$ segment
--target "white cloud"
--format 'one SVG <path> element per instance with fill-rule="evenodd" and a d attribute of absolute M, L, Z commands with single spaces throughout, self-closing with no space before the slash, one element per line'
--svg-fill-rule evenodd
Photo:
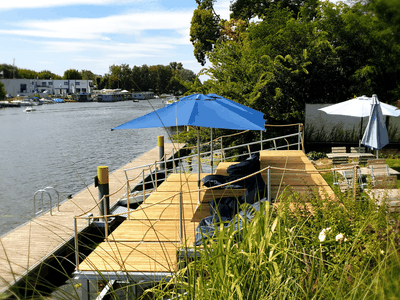
<path fill-rule="evenodd" d="M 3 0 L 0 3 L 0 10 L 19 9 L 24 9 L 41 8 L 62 6 L 81 5 L 108 5 L 112 4 L 115 5 L 119 5 L 131 3 L 137 3 L 142 2 L 147 0 L 15 0 L 11 1 Z"/>
<path fill-rule="evenodd" d="M 216 12 L 216 13 L 220 15 L 221 19 L 229 20 L 230 13 L 231 13 L 229 9 L 230 4 L 230 0 L 219 0 L 214 4 L 214 8 Z"/>
<path fill-rule="evenodd" d="M 23 29 L 0 30 L 0 33 L 7 34 L 51 38 L 76 39 L 97 39 L 108 40 L 111 38 L 106 35 L 114 34 L 133 35 L 140 36 L 145 30 L 157 30 L 160 32 L 167 30 L 173 30 L 178 34 L 182 36 L 188 36 L 188 28 L 192 15 L 192 11 L 169 11 L 163 12 L 158 11 L 154 12 L 146 12 L 117 15 L 100 18 L 69 18 L 58 20 L 28 20 L 12 24 Z"/>
<path fill-rule="evenodd" d="M 172 49 L 172 46 L 168 44 L 156 43 L 151 44 L 139 43 L 126 43 L 108 42 L 104 43 L 100 42 L 83 42 L 79 41 L 75 42 L 71 41 L 60 41 L 58 42 L 54 41 L 52 42 L 39 42 L 44 46 L 44 50 L 52 53 L 57 52 L 68 52 L 66 53 L 76 52 L 78 53 L 88 51 L 92 52 L 94 51 L 99 52 L 104 51 L 108 52 L 108 51 L 121 53 L 128 52 L 146 53 L 149 54 L 154 53 L 156 54 L 160 52 L 165 50 Z"/>

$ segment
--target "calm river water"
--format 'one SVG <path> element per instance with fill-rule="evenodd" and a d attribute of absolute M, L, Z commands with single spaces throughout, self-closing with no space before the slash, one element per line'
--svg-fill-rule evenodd
<path fill-rule="evenodd" d="M 60 194 L 60 200 L 64 201 L 68 195 L 75 194 L 85 188 L 85 184 L 92 185 L 97 166 L 104 165 L 109 167 L 110 172 L 124 165 L 133 159 L 156 146 L 157 135 L 166 135 L 163 128 L 111 131 L 110 129 L 153 110 L 148 101 L 136 102 L 128 101 L 111 103 L 68 103 L 36 106 L 36 111 L 29 113 L 24 112 L 24 108 L 10 108 L 0 109 L 0 236 L 29 220 L 33 215 L 33 195 L 38 190 L 50 186 L 55 187 Z M 163 106 L 162 100 L 152 100 L 151 104 L 156 109 Z"/>

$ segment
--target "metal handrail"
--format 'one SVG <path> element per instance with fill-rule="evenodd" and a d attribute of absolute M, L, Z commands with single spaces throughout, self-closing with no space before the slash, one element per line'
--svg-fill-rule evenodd
<path fill-rule="evenodd" d="M 41 189 L 39 190 L 34 193 L 33 200 L 33 204 L 34 208 L 33 209 L 34 213 L 34 217 L 39 214 L 43 213 L 44 211 L 44 203 L 43 194 L 45 193 L 49 196 L 50 202 L 50 215 L 52 215 L 52 199 L 51 195 L 48 190 L 53 190 L 56 192 L 57 196 L 57 210 L 59 213 L 59 207 L 60 203 L 59 198 L 59 192 L 53 187 L 47 187 L 43 189 Z M 38 211 L 36 211 L 36 197 L 40 192 L 41 194 L 41 209 Z"/>
<path fill-rule="evenodd" d="M 256 142 L 252 142 L 240 145 L 223 148 L 223 137 L 217 138 L 221 140 L 221 158 L 224 161 L 229 158 L 238 157 L 245 155 L 251 155 L 250 146 L 253 145 L 260 144 L 260 150 L 274 150 L 296 146 L 296 144 L 299 151 L 301 147 L 304 152 L 304 138 L 302 132 L 302 124 L 299 124 L 299 132 L 279 137 L 271 138 L 263 140 L 261 131 L 261 136 L 260 140 Z M 125 172 L 127 193 L 126 192 L 128 211 L 128 218 L 130 218 L 129 207 L 129 196 L 131 193 L 129 182 L 142 177 L 143 191 L 143 197 L 145 197 L 145 178 L 146 178 L 145 174 L 152 174 L 153 170 L 155 175 L 155 191 L 157 188 L 157 173 L 159 165 L 164 165 L 165 177 L 166 179 L 168 173 L 179 173 L 176 166 L 176 161 L 181 161 L 197 157 L 197 154 L 190 155 L 181 157 L 168 159 L 165 156 L 152 164 L 144 165 L 122 170 Z M 75 245 L 76 269 L 79 273 L 79 257 L 78 240 L 77 219 L 86 218 L 89 220 L 95 218 L 95 216 L 87 216 L 74 217 Z M 235 149 L 240 147 L 248 147 L 249 151 L 248 153 L 225 158 L 225 151 Z M 295 143 L 287 144 L 283 146 L 276 146 L 276 140 L 285 139 L 298 136 L 297 142 Z M 268 167 L 263 170 L 267 170 L 268 199 L 271 201 L 270 189 L 271 177 L 270 167 Z M 141 172 L 133 178 L 129 178 L 128 172 L 141 168 Z M 274 147 L 266 149 L 262 145 L 267 142 L 274 142 Z M 213 152 L 211 150 L 206 152 L 200 153 L 200 155 L 209 155 Z M 180 198 L 180 207 L 182 204 L 182 197 L 181 193 L 178 193 Z M 167 166 L 172 163 L 172 169 L 168 169 Z M 186 171 L 183 166 L 180 166 L 185 173 Z M 182 241 L 182 232 L 180 232 L 180 238 Z M 111 216 L 103 216 L 106 218 Z M 106 232 L 106 236 L 108 236 L 108 232 Z"/>

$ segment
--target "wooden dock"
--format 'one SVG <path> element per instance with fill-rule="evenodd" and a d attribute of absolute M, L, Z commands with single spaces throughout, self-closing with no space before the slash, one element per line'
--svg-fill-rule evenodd
<path fill-rule="evenodd" d="M 95 206 L 98 199 L 98 190 L 92 185 L 86 189 L 75 195 L 70 199 L 60 205 L 59 211 L 53 209 L 52 215 L 46 213 L 38 217 L 34 218 L 25 224 L 15 229 L 0 237 L 0 293 L 6 291 L 9 287 L 17 282 L 43 262 L 52 257 L 53 254 L 74 238 L 74 217 L 89 211 Z M 158 159 L 159 153 L 158 148 L 156 147 L 109 175 L 110 195 L 119 189 L 126 181 L 125 174 L 123 170 L 154 163 Z M 166 156 L 170 157 L 175 153 L 184 147 L 184 144 L 175 144 L 165 143 L 164 147 Z M 117 202 L 126 192 L 125 187 L 110 197 L 110 206 Z M 78 220 L 78 231 L 80 232 L 88 226 L 88 220 Z M 137 174 L 140 174 L 141 169 L 136 169 Z M 97 170 L 93 170 L 94 176 Z M 96 215 L 99 210 L 96 208 Z M 139 177 L 136 181 L 140 181 Z"/>
<path fill-rule="evenodd" d="M 139 208 L 131 213 L 131 219 L 125 221 L 79 265 L 79 273 L 88 278 L 94 278 L 100 274 L 110 279 L 116 279 L 123 274 L 130 278 L 138 278 L 143 273 L 141 280 L 147 279 L 155 278 L 157 273 L 171 274 L 177 270 L 178 264 L 179 249 L 192 246 L 195 238 L 196 230 L 200 220 L 209 214 L 209 205 L 210 195 L 221 197 L 244 195 L 244 190 L 237 191 L 228 189 L 219 191 L 203 190 L 200 194 L 200 199 L 197 191 L 197 174 L 186 175 L 172 174 L 144 202 Z M 277 168 L 297 169 L 285 172 L 279 169 L 272 169 L 271 197 L 277 197 L 286 186 L 290 186 L 301 194 L 309 193 L 309 188 L 316 189 L 318 193 L 333 195 L 332 190 L 308 159 L 302 151 L 260 151 L 260 169 L 270 166 Z M 182 193 L 183 239 L 181 239 L 180 222 L 179 197 Z M 226 169 L 231 163 L 220 163 L 216 170 L 217 174 L 226 174 Z M 262 175 L 266 182 L 267 174 L 264 170 Z M 209 174 L 201 174 L 202 177 Z"/>

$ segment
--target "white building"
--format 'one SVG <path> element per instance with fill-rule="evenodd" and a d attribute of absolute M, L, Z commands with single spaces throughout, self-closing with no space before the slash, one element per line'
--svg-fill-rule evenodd
<path fill-rule="evenodd" d="M 4 85 L 6 93 L 11 95 L 13 97 L 20 95 L 31 96 L 35 94 L 64 95 L 78 93 L 90 93 L 93 86 L 92 80 L 59 80 L 25 79 L 0 79 L 0 80 Z"/>

